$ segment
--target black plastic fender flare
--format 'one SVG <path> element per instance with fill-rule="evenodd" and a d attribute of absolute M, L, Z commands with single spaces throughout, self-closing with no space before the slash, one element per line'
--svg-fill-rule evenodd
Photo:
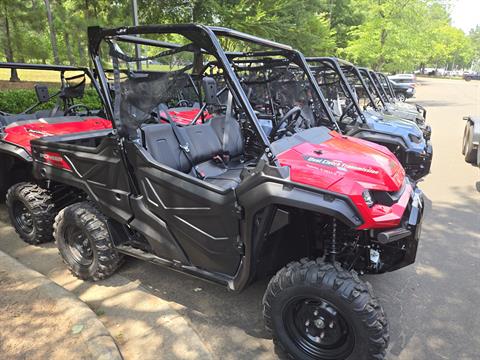
<path fill-rule="evenodd" d="M 0 156 L 6 154 L 4 155 L 9 155 L 21 160 L 31 163 L 33 162 L 33 158 L 32 157 L 27 151 L 27 150 L 20 146 L 7 142 L 0 140 Z"/>
<path fill-rule="evenodd" d="M 255 224 L 254 220 L 257 213 L 265 208 L 273 211 L 270 215 L 275 215 L 274 210 L 279 206 L 285 206 L 314 212 L 331 216 L 351 227 L 355 228 L 363 224 L 363 220 L 351 199 L 344 195 L 318 189 L 305 185 L 293 183 L 288 179 L 284 179 L 263 175 L 250 179 L 254 184 L 244 187 L 237 192 L 238 200 L 244 211 L 244 219 L 241 230 L 242 238 L 245 248 L 245 253 L 236 274 L 229 287 L 233 290 L 239 291 L 243 289 L 253 277 L 255 272 L 254 267 L 255 256 L 265 234 L 269 232 L 272 223 L 267 221 L 264 228 L 259 229 L 254 233 Z"/>
<path fill-rule="evenodd" d="M 395 135 L 368 129 L 359 128 L 346 135 L 377 143 L 380 142 L 401 146 L 406 151 L 410 148 L 401 135 Z"/>

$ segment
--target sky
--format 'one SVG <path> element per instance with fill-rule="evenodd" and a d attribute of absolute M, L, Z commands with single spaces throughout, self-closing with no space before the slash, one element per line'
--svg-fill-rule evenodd
<path fill-rule="evenodd" d="M 451 14 L 453 26 L 457 27 L 468 33 L 470 29 L 475 28 L 476 25 L 480 25 L 480 0 L 451 0 L 452 8 Z"/>

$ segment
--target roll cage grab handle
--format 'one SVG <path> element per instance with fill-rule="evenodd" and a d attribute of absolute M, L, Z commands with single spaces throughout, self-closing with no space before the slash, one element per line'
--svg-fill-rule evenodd
<path fill-rule="evenodd" d="M 254 43 L 278 50 L 293 61 L 306 73 L 310 83 L 315 91 L 329 119 L 336 127 L 340 131 L 335 119 L 303 55 L 289 46 L 222 27 L 211 27 L 194 24 L 180 24 L 176 25 L 149 25 L 133 27 L 125 27 L 106 29 L 96 26 L 88 28 L 89 52 L 98 74 L 101 90 L 105 103 L 107 116 L 112 120 L 112 126 L 118 131 L 120 136 L 125 136 L 120 120 L 117 127 L 116 121 L 120 119 L 114 119 L 114 109 L 108 83 L 99 54 L 99 50 L 102 40 L 108 39 L 113 40 L 117 39 L 123 41 L 132 43 L 136 42 L 171 48 L 179 47 L 179 45 L 158 41 L 138 38 L 134 35 L 151 34 L 167 34 L 175 33 L 183 36 L 199 46 L 203 52 L 216 56 L 223 71 L 227 82 L 231 89 L 235 98 L 245 110 L 246 115 L 253 125 L 256 133 L 263 144 L 269 162 L 278 166 L 276 155 L 272 151 L 270 142 L 259 123 L 254 111 L 235 73 L 231 64 L 216 35 L 223 36 Z"/>

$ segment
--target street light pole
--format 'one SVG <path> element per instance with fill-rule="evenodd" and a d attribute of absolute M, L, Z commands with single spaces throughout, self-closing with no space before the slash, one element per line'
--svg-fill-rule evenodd
<path fill-rule="evenodd" d="M 138 26 L 138 7 L 137 0 L 132 0 L 132 4 L 133 22 L 134 26 Z M 135 44 L 135 55 L 137 59 L 141 57 L 141 53 L 140 44 Z M 141 70 L 142 66 L 141 62 L 139 59 L 137 62 L 137 70 Z"/>

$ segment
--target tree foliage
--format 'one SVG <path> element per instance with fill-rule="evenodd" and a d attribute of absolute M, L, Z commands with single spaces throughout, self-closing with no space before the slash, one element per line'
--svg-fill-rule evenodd
<path fill-rule="evenodd" d="M 230 27 L 291 45 L 309 55 L 334 55 L 341 56 L 360 64 L 389 71 L 411 70 L 419 66 L 466 67 L 476 58 L 480 58 L 480 26 L 466 36 L 462 31 L 451 26 L 448 9 L 441 0 L 235 0 L 138 0 L 140 24 L 169 23 L 200 23 Z M 115 26 L 132 25 L 131 0 L 0 0 L 0 42 L 3 60 L 12 61 L 88 65 L 86 28 L 91 25 Z M 51 18 L 48 17 L 48 7 L 51 11 Z"/>

